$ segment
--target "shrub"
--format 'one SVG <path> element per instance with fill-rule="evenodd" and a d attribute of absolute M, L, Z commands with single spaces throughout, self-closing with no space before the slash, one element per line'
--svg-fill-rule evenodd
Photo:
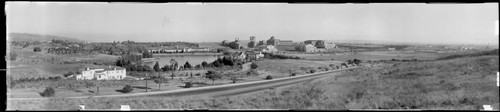
<path fill-rule="evenodd" d="M 128 85 L 124 86 L 124 88 L 122 90 L 123 93 L 128 93 L 132 91 L 133 91 L 133 87 L 129 85 Z"/>
<path fill-rule="evenodd" d="M 39 47 L 35 47 L 34 50 L 34 52 L 40 52 L 41 50 L 41 48 Z"/>
<path fill-rule="evenodd" d="M 238 80 L 238 78 L 234 76 L 229 79 L 233 81 L 232 83 L 236 83 Z"/>
<path fill-rule="evenodd" d="M 265 78 L 268 80 L 274 79 L 272 77 L 272 76 L 269 75 Z"/>
<path fill-rule="evenodd" d="M 296 73 L 292 73 L 291 76 L 296 76 Z"/>
<path fill-rule="evenodd" d="M 68 72 L 62 75 L 65 77 L 67 77 L 74 74 L 74 73 L 70 71 L 71 72 Z"/>
<path fill-rule="evenodd" d="M 41 93 L 39 94 L 43 97 L 50 97 L 54 96 L 55 92 L 55 91 L 52 87 L 48 87 Z"/>
<path fill-rule="evenodd" d="M 257 64 L 253 63 L 249 66 L 251 66 L 251 69 L 255 69 L 259 66 Z"/>
<path fill-rule="evenodd" d="M 311 68 L 310 73 L 315 73 L 317 71 L 313 69 L 312 70 Z"/>
<path fill-rule="evenodd" d="M 188 88 L 189 88 L 193 86 L 194 85 L 190 82 L 185 82 L 185 86 L 183 87 Z"/>

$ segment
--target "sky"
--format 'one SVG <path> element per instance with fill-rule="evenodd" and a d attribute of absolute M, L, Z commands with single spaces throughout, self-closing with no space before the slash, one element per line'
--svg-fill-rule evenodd
<path fill-rule="evenodd" d="M 269 39 L 272 35 L 278 39 L 298 41 L 309 40 L 372 40 L 406 42 L 437 43 L 498 44 L 498 25 L 494 25 L 498 18 L 498 3 L 460 4 L 436 4 L 414 3 L 332 4 L 275 4 L 253 3 L 211 3 L 195 4 L 173 3 L 80 3 L 6 2 L 7 32 L 17 32 L 65 36 L 89 41 L 100 42 L 120 41 L 129 40 L 144 42 L 182 41 L 195 42 L 219 42 L 225 40 L 233 40 L 237 38 L 248 41 L 250 36 L 255 36 L 257 40 Z"/>

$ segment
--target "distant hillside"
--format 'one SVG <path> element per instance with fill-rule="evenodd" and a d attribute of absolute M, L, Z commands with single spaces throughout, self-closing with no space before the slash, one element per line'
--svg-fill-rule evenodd
<path fill-rule="evenodd" d="M 483 56 L 488 55 L 497 55 L 498 57 L 499 53 L 499 49 L 493 49 L 495 50 L 487 51 L 480 52 L 468 54 L 462 54 L 452 55 L 436 59 L 437 60 L 441 60 L 454 59 L 456 58 L 471 57 Z"/>
<path fill-rule="evenodd" d="M 66 37 L 59 36 L 47 35 L 34 34 L 26 33 L 9 33 L 8 36 L 8 41 L 49 41 L 53 39 L 65 40 L 69 41 L 80 42 L 84 42 L 84 40 L 82 40 Z"/>

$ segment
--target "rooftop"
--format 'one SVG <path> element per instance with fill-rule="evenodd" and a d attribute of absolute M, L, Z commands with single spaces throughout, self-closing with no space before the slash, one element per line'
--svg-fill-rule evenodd
<path fill-rule="evenodd" d="M 90 70 L 100 69 L 104 69 L 104 71 L 114 70 L 114 68 L 116 68 L 116 70 L 125 70 L 125 68 L 120 67 L 105 67 L 99 68 L 93 67 L 91 68 L 89 67 Z M 86 68 L 83 68 L 83 70 L 86 70 Z"/>

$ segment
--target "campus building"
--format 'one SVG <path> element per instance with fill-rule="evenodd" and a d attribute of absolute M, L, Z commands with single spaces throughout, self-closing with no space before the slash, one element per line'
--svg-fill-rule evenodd
<path fill-rule="evenodd" d="M 79 80 L 94 80 L 92 79 L 101 80 L 120 80 L 126 77 L 126 70 L 125 68 L 117 67 L 111 67 L 111 66 L 107 68 L 84 68 L 86 69 L 81 72 L 83 74 L 80 74 L 76 75 L 76 79 Z"/>

